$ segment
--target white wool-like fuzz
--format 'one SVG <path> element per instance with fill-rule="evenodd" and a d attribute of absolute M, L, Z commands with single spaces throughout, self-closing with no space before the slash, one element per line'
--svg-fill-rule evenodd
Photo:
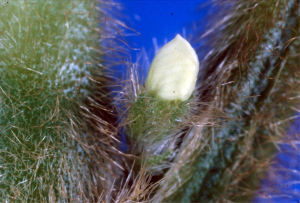
<path fill-rule="evenodd" d="M 160 98 L 164 100 L 178 100 L 185 101 L 189 99 L 194 90 L 196 84 L 197 76 L 199 69 L 199 61 L 195 51 L 189 43 L 188 41 L 187 41 L 178 34 L 177 34 L 175 38 L 165 45 L 158 51 L 153 60 L 150 67 L 147 78 L 146 83 L 146 90 L 151 96 Z"/>

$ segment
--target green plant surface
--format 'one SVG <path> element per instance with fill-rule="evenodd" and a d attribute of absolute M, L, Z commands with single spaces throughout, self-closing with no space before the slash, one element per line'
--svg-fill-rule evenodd
<path fill-rule="evenodd" d="M 90 94 L 89 89 L 93 89 L 94 83 L 89 80 L 92 71 L 99 68 L 101 59 L 99 43 L 98 13 L 95 9 L 98 1 L 47 1 L 8 0 L 0 2 L 0 14 L 0 118 L 0 201 L 25 202 L 53 202 L 62 201 L 73 202 L 86 200 L 92 197 L 93 183 L 92 181 L 87 185 L 90 180 L 88 168 L 89 157 L 83 141 L 88 135 L 84 132 L 82 114 L 81 110 Z"/>
<path fill-rule="evenodd" d="M 160 141 L 164 139 L 173 131 L 177 128 L 184 117 L 188 112 L 190 99 L 186 101 L 168 101 L 162 100 L 158 98 L 152 97 L 142 92 L 138 97 L 136 102 L 132 106 L 129 112 L 128 118 L 131 123 L 129 128 L 128 133 L 132 139 L 138 142 L 142 141 L 146 141 L 155 142 Z"/>

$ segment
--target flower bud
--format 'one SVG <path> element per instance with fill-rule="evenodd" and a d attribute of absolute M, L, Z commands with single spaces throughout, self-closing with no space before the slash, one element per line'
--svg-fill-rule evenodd
<path fill-rule="evenodd" d="M 158 51 L 153 60 L 151 64 L 146 82 L 146 90 L 151 96 L 160 98 L 164 100 L 179 100 L 184 101 L 189 99 L 194 90 L 196 84 L 197 76 L 199 69 L 199 61 L 195 51 L 187 41 L 177 34 L 175 38 L 165 45 Z"/>

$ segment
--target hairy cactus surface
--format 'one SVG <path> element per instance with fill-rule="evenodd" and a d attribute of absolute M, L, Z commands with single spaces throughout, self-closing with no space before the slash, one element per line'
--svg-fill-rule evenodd
<path fill-rule="evenodd" d="M 99 1 L 34 1 L 21 0 L 13 1 L 1 1 L 0 16 L 0 48 L 1 52 L 0 77 L 0 201 L 25 202 L 77 202 L 96 201 L 104 197 L 109 199 L 111 187 L 116 171 L 113 166 L 112 156 L 107 156 L 108 152 L 114 144 L 113 118 L 110 114 L 112 110 L 107 93 L 106 82 L 109 78 L 104 76 L 103 57 L 107 55 L 104 48 L 98 43 L 105 40 L 108 29 L 103 27 L 111 19 L 103 10 L 112 6 L 108 3 Z"/>
<path fill-rule="evenodd" d="M 140 83 L 138 66 L 125 62 L 123 53 L 127 53 L 123 36 L 123 28 L 133 30 L 112 16 L 110 12 L 117 9 L 119 5 L 109 1 L 94 0 L 52 1 L 7 0 L 0 3 L 0 202 L 250 202 L 255 195 L 276 151 L 281 149 L 280 142 L 299 102 L 300 78 L 299 55 L 300 46 L 299 37 L 300 0 L 256 0 L 212 1 L 218 8 L 219 13 L 208 16 L 209 24 L 203 33 L 193 33 L 194 40 L 208 49 L 198 48 L 197 52 L 206 52 L 205 57 L 199 62 L 195 52 L 189 44 L 193 40 L 185 40 L 179 35 L 154 59 L 145 85 Z M 114 65 L 127 63 L 128 78 L 122 82 L 112 77 Z M 120 137 L 122 133 L 127 137 L 126 150 L 122 151 Z M 260 189 L 260 195 L 267 195 Z"/>

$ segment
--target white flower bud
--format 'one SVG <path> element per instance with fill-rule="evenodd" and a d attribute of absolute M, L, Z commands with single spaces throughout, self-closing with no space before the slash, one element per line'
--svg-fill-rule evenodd
<path fill-rule="evenodd" d="M 195 51 L 187 41 L 177 34 L 175 38 L 165 45 L 158 51 L 153 60 L 150 67 L 147 78 L 146 83 L 146 89 L 148 93 L 152 96 L 160 98 L 164 100 L 179 100 L 184 101 L 189 99 L 194 90 L 196 84 L 197 76 L 199 69 L 199 61 Z"/>

